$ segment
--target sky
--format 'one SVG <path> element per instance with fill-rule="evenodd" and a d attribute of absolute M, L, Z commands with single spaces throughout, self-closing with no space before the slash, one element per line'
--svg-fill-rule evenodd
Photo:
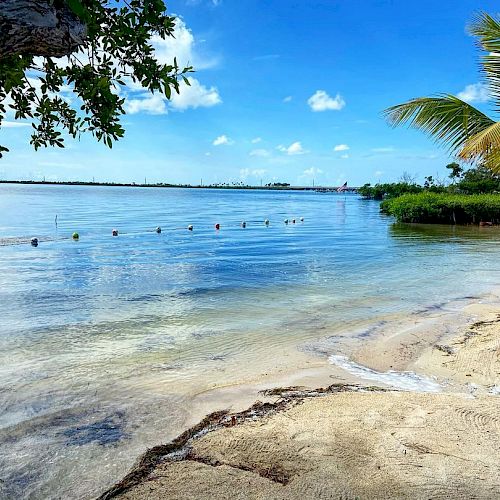
<path fill-rule="evenodd" d="M 110 150 L 88 135 L 79 141 L 68 138 L 65 149 L 33 150 L 29 144 L 30 127 L 7 118 L 0 132 L 0 143 L 11 149 L 0 162 L 0 179 L 93 180 L 100 181 L 192 183 L 242 182 L 254 185 L 271 182 L 286 182 L 296 185 L 356 185 L 395 181 L 406 171 L 421 181 L 426 174 L 446 178 L 446 164 L 453 160 L 446 150 L 418 131 L 388 126 L 381 113 L 385 108 L 412 98 L 450 92 L 495 116 L 479 71 L 479 52 L 474 39 L 467 32 L 467 25 L 478 10 L 497 15 L 498 2 L 463 0 L 247 0 L 173 0 L 167 3 L 169 13 L 178 16 L 175 39 L 154 41 L 159 61 L 170 62 L 175 54 L 180 62 L 195 66 L 190 87 L 182 85 L 180 95 L 169 101 L 131 86 L 121 91 L 126 98 L 125 137 Z"/>

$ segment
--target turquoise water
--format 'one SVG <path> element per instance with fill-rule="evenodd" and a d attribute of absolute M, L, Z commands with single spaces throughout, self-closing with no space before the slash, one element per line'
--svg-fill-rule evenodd
<path fill-rule="evenodd" d="M 379 214 L 378 203 L 361 200 L 358 196 L 307 192 L 0 185 L 0 498 L 90 498 L 120 478 L 141 451 L 178 433 L 189 418 L 191 397 L 214 386 L 252 379 L 252 375 L 294 363 L 285 356 L 317 338 L 366 329 L 389 318 L 438 308 L 451 301 L 477 297 L 495 287 L 500 277 L 500 232 L 495 228 L 395 225 L 391 219 Z M 40 245 L 33 248 L 28 242 L 35 235 Z M 71 241 L 72 231 L 79 231 L 80 241 Z M 296 219 L 296 224 L 284 224 L 283 219 Z M 111 237 L 113 227 L 119 230 L 119 237 Z M 160 225 L 162 234 L 153 232 Z"/>

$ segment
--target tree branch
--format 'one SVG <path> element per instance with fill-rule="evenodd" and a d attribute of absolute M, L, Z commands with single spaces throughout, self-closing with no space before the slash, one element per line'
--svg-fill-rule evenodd
<path fill-rule="evenodd" d="M 48 0 L 0 0 L 0 59 L 13 55 L 22 54 L 51 57 L 61 57 L 70 54 L 85 42 L 86 32 L 86 26 L 69 8 L 64 2 L 52 2 Z"/>

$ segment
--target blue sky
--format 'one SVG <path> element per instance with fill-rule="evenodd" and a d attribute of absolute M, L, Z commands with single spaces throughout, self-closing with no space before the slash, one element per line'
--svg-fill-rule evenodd
<path fill-rule="evenodd" d="M 478 72 L 478 50 L 465 28 L 475 11 L 483 10 L 496 15 L 498 2 L 489 1 L 321 0 L 175 0 L 168 3 L 169 12 L 180 16 L 177 40 L 157 44 L 159 60 L 168 61 L 174 53 L 197 68 L 191 85 L 170 103 L 134 88 L 126 89 L 128 115 L 123 117 L 127 136 L 110 150 L 87 136 L 78 142 L 68 139 L 66 148 L 34 152 L 28 144 L 29 128 L 8 122 L 1 132 L 0 141 L 12 150 L 0 162 L 0 178 L 34 178 L 136 182 L 169 182 L 182 183 L 243 181 L 252 184 L 281 181 L 302 185 L 337 185 L 347 180 L 350 185 L 397 179 L 405 170 L 422 180 L 425 175 L 447 176 L 445 166 L 451 159 L 447 153 L 418 131 L 390 128 L 381 116 L 382 109 L 410 98 L 444 92 L 458 94 L 484 110 L 491 113 Z"/>

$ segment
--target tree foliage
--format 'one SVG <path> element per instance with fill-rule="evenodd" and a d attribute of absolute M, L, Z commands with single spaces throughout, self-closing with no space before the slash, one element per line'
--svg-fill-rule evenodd
<path fill-rule="evenodd" d="M 462 175 L 464 170 L 462 166 L 458 163 L 457 162 L 453 162 L 446 165 L 446 168 L 450 170 L 449 178 L 452 179 L 453 183 L 456 179 L 459 179 Z"/>
<path fill-rule="evenodd" d="M 450 94 L 442 94 L 432 97 L 420 97 L 391 107 L 385 110 L 386 117 L 393 126 L 404 124 L 417 128 L 427 133 L 438 141 L 445 144 L 462 160 L 480 163 L 495 171 L 500 173 L 500 123 L 490 118 L 473 106 Z M 469 28 L 470 33 L 478 38 L 478 44 L 484 52 L 481 61 L 482 69 L 491 97 L 495 103 L 496 111 L 500 111 L 500 19 L 485 13 L 476 16 Z"/>
<path fill-rule="evenodd" d="M 447 186 L 441 181 L 433 176 L 426 176 L 422 185 L 413 180 L 409 181 L 401 181 L 393 183 L 378 183 L 374 185 L 366 184 L 359 188 L 358 192 L 363 198 L 367 199 L 382 200 L 395 198 L 407 194 L 416 194 L 424 192 L 439 193 L 466 194 L 477 194 L 500 193 L 500 174 L 497 174 L 482 164 L 464 171 L 462 167 L 457 163 L 452 163 L 445 166 L 452 171 L 449 176 L 453 180 L 453 184 Z"/>
<path fill-rule="evenodd" d="M 191 67 L 180 68 L 175 58 L 170 64 L 160 64 L 154 56 L 153 37 L 158 36 L 162 39 L 174 36 L 175 18 L 167 15 L 164 0 L 42 0 L 54 3 L 56 7 L 70 9 L 86 29 L 86 36 L 78 51 L 70 53 L 64 58 L 54 58 L 49 55 L 38 55 L 36 48 L 0 58 L 0 125 L 8 112 L 13 112 L 15 119 L 31 120 L 33 129 L 30 142 L 37 149 L 42 146 L 64 146 L 63 132 L 75 138 L 86 132 L 90 133 L 109 147 L 125 133 L 119 119 L 125 112 L 120 90 L 128 84 L 138 84 L 153 93 L 158 92 L 170 99 L 172 92 L 179 92 L 179 84 L 182 79 L 189 86 L 186 74 L 192 71 Z M 0 154 L 8 149 L 0 145 Z"/>
<path fill-rule="evenodd" d="M 365 199 L 383 200 L 383 199 L 397 197 L 407 193 L 420 193 L 424 188 L 416 183 L 398 182 L 396 183 L 378 183 L 372 186 L 371 184 L 365 184 L 358 189 L 358 193 Z"/>
<path fill-rule="evenodd" d="M 475 168 L 467 170 L 463 173 L 461 179 L 453 187 L 453 191 L 466 194 L 497 193 L 500 193 L 500 175 L 493 172 L 488 168 L 482 165 L 480 165 Z"/>

